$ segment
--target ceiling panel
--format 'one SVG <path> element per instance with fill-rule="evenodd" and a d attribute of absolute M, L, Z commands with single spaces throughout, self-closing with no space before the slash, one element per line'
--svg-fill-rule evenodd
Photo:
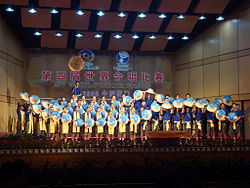
<path fill-rule="evenodd" d="M 162 12 L 177 13 L 184 13 L 188 10 L 189 6 L 192 1 L 193 0 L 161 0 L 161 2 L 158 8 L 158 12 Z"/>
<path fill-rule="evenodd" d="M 21 8 L 21 13 L 22 27 L 40 28 L 51 28 L 51 18 L 50 9 L 37 9 L 37 13 L 36 14 L 32 14 L 28 12 L 28 8 Z"/>
<path fill-rule="evenodd" d="M 156 39 L 149 39 L 149 36 L 151 35 L 145 35 L 145 36 L 144 40 L 140 49 L 142 51 L 164 51 L 165 48 L 168 42 L 169 41 L 165 38 L 168 36 L 164 35 L 158 35 L 157 34 Z"/>
<path fill-rule="evenodd" d="M 44 7 L 51 7 L 58 8 L 56 7 L 61 8 L 70 8 L 71 6 L 71 0 L 39 0 L 39 6 Z"/>
<path fill-rule="evenodd" d="M 29 1 L 30 0 L 0 0 L 0 4 L 15 5 L 28 5 Z"/>
<path fill-rule="evenodd" d="M 68 35 L 68 31 L 62 31 L 63 36 L 59 37 L 55 36 L 55 33 L 58 31 L 50 30 L 42 30 L 41 43 L 41 47 L 44 48 L 66 48 L 67 46 Z"/>
<path fill-rule="evenodd" d="M 124 50 L 131 51 L 133 48 L 134 43 L 135 39 L 132 38 L 132 34 L 121 34 L 122 36 L 122 38 L 118 39 L 114 38 L 115 33 L 112 33 L 110 37 L 109 43 L 108 50 L 113 50 L 117 51 L 120 50 Z"/>
<path fill-rule="evenodd" d="M 77 15 L 75 10 L 62 10 L 61 13 L 61 21 L 60 28 L 64 29 L 79 30 L 88 30 L 89 23 L 90 17 L 90 11 L 85 11 L 84 13 L 86 14 L 79 16 L 81 15 Z"/>
<path fill-rule="evenodd" d="M 209 13 L 213 14 L 218 13 L 222 13 L 226 7 L 230 0 L 200 0 L 194 11 L 196 13 Z"/>
<path fill-rule="evenodd" d="M 109 10 L 110 8 L 110 7 L 112 0 L 80 0 L 80 3 L 79 8 L 82 9 L 86 9 L 101 10 Z"/>
<path fill-rule="evenodd" d="M 122 18 L 118 16 L 117 12 L 108 12 L 104 14 L 106 15 L 98 18 L 97 30 L 104 31 L 123 31 L 127 20 L 128 15 Z"/>
<path fill-rule="evenodd" d="M 176 14 L 171 19 L 165 31 L 165 32 L 172 33 L 191 33 L 198 20 L 199 16 L 187 15 L 186 14 L 184 19 L 178 19 Z"/>
<path fill-rule="evenodd" d="M 83 37 L 79 38 L 76 38 L 75 49 L 84 49 L 99 50 L 101 46 L 102 40 L 102 38 L 96 38 L 93 36 L 97 33 L 93 32 L 83 32 Z M 99 33 L 102 34 L 103 36 L 103 33 Z"/>
<path fill-rule="evenodd" d="M 132 31 L 136 31 L 151 32 L 158 32 L 160 27 L 163 20 L 164 19 L 160 19 L 157 14 L 146 14 L 148 15 L 144 18 L 142 18 L 136 17 L 136 18 L 135 22 L 132 28 Z"/>
<path fill-rule="evenodd" d="M 126 11 L 145 12 L 148 11 L 149 7 L 150 7 L 151 3 L 152 0 L 121 0 L 121 1 L 120 5 L 119 10 Z"/>

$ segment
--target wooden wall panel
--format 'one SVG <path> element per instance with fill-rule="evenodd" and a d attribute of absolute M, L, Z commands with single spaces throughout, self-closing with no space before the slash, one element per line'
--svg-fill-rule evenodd
<path fill-rule="evenodd" d="M 207 58 L 219 55 L 219 38 L 218 25 L 216 24 L 214 25 L 208 29 L 204 35 L 203 44 L 203 54 L 204 54 L 203 58 Z"/>
<path fill-rule="evenodd" d="M 203 97 L 203 66 L 199 66 L 199 67 L 190 68 L 190 74 L 189 72 L 190 78 L 189 82 L 190 86 L 190 92 L 192 95 L 192 97 L 198 98 Z"/>
<path fill-rule="evenodd" d="M 202 54 L 203 56 L 202 51 L 203 47 L 202 46 L 202 41 L 200 40 L 195 40 L 189 48 L 189 59 L 188 57 L 189 62 L 196 61 L 202 59 Z"/>
<path fill-rule="evenodd" d="M 232 52 L 237 51 L 237 19 L 232 18 L 232 19 L 226 21 L 220 24 L 219 29 L 220 49 L 220 54 L 224 54 Z"/>
<path fill-rule="evenodd" d="M 243 57 L 239 58 L 239 93 L 250 93 L 250 56 L 245 56 L 247 57 Z"/>
<path fill-rule="evenodd" d="M 204 95 L 205 97 L 218 96 L 219 94 L 219 65 L 218 63 L 214 63 L 214 64 L 205 65 L 204 68 Z"/>
<path fill-rule="evenodd" d="M 7 93 L 7 62 L 4 60 L 0 58 L 0 76 L 1 74 L 0 84 L 1 88 L 0 86 L 0 95 L 5 95 L 6 97 Z"/>
<path fill-rule="evenodd" d="M 220 62 L 220 95 L 233 94 L 238 94 L 238 64 L 237 59 L 232 59 L 226 61 Z"/>
<path fill-rule="evenodd" d="M 179 93 L 181 95 L 182 99 L 188 91 L 189 93 L 188 88 L 189 80 L 188 73 L 189 75 L 188 70 L 179 70 L 181 71 L 176 71 L 175 74 L 175 83 L 176 85 L 175 94 Z"/>
<path fill-rule="evenodd" d="M 239 50 L 250 48 L 250 37 L 248 37 L 250 32 L 250 8 L 244 10 L 240 12 L 239 11 L 238 18 L 238 35 L 239 41 L 238 39 Z"/>

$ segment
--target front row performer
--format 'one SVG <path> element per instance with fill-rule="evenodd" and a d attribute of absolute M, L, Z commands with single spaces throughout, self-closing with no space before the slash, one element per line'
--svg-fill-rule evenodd
<path fill-rule="evenodd" d="M 226 141 L 231 137 L 235 140 L 239 140 L 244 112 L 239 109 L 239 105 L 233 104 L 230 96 L 224 96 L 223 99 L 215 99 L 212 103 L 204 99 L 196 101 L 189 94 L 186 101 L 178 96 L 174 99 L 168 95 L 164 96 L 160 94 L 156 94 L 151 88 L 146 91 L 135 90 L 133 98 L 123 95 L 122 100 L 118 101 L 114 95 L 110 103 L 106 101 L 105 97 L 102 97 L 101 101 L 97 102 L 96 96 L 92 100 L 89 105 L 84 96 L 79 99 L 80 95 L 75 91 L 80 91 L 78 84 L 75 85 L 72 97 L 69 102 L 64 98 L 59 104 L 56 100 L 49 101 L 40 101 L 39 97 L 32 95 L 30 98 L 27 93 L 20 93 L 21 97 L 28 103 L 23 105 L 18 104 L 17 113 L 18 117 L 17 128 L 18 133 L 26 131 L 31 134 L 41 134 L 54 139 L 58 133 L 62 141 L 66 142 L 70 136 L 73 140 L 78 140 L 81 136 L 85 141 L 93 138 L 102 143 L 103 138 L 107 138 L 110 141 L 116 137 L 120 140 L 129 139 L 134 142 L 136 139 L 147 140 L 149 131 L 184 131 L 198 140 L 202 138 L 214 139 L 218 136 L 221 141 Z"/>

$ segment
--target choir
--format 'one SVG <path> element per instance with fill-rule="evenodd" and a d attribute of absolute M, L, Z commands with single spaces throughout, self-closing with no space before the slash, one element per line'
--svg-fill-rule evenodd
<path fill-rule="evenodd" d="M 124 94 L 119 101 L 115 95 L 108 102 L 103 95 L 99 102 L 95 95 L 90 102 L 87 102 L 78 83 L 73 87 L 71 99 L 67 100 L 64 96 L 61 100 L 44 101 L 35 95 L 29 96 L 27 92 L 19 94 L 26 103 L 22 104 L 18 103 L 17 112 L 18 117 L 17 128 L 18 133 L 25 131 L 32 134 L 40 134 L 54 139 L 55 135 L 59 134 L 62 140 L 66 143 L 69 138 L 76 140 L 81 137 L 85 140 L 89 140 L 90 138 L 94 138 L 100 141 L 104 138 L 111 141 L 115 138 L 122 140 L 127 139 L 134 141 L 137 139 L 143 140 L 147 140 L 149 131 L 184 131 L 190 134 L 190 138 L 194 137 L 198 140 L 202 138 L 214 139 L 218 137 L 222 140 L 226 140 L 231 137 L 235 140 L 240 139 L 241 129 L 245 115 L 241 109 L 239 104 L 232 103 L 232 98 L 227 95 L 220 99 L 216 99 L 212 102 L 204 99 L 196 100 L 192 98 L 190 94 L 186 94 L 186 100 L 182 99 L 177 93 L 175 99 L 167 95 L 157 94 L 150 88 L 145 91 L 137 90 L 133 93 L 133 98 Z"/>

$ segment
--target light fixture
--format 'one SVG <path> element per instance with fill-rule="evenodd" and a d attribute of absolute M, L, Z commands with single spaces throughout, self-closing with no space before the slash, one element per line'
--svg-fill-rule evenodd
<path fill-rule="evenodd" d="M 104 16 L 106 14 L 102 11 L 98 11 L 97 14 L 99 16 Z"/>
<path fill-rule="evenodd" d="M 188 40 L 190 38 L 186 35 L 185 34 L 182 38 L 182 40 Z"/>
<path fill-rule="evenodd" d="M 146 16 L 146 14 L 145 13 L 141 13 L 137 16 L 140 18 L 145 18 Z"/>
<path fill-rule="evenodd" d="M 60 37 L 63 35 L 61 32 L 57 32 L 55 35 L 55 36 Z"/>
<path fill-rule="evenodd" d="M 202 14 L 199 18 L 199 20 L 205 20 L 207 18 L 203 15 Z"/>
<path fill-rule="evenodd" d="M 77 33 L 75 36 L 78 38 L 81 38 L 83 35 L 81 33 Z"/>
<path fill-rule="evenodd" d="M 5 11 L 10 12 L 14 12 L 14 9 L 10 7 L 9 7 L 5 9 Z"/>
<path fill-rule="evenodd" d="M 167 17 L 165 13 L 164 15 L 163 13 L 158 16 L 158 17 L 162 19 L 166 18 Z"/>
<path fill-rule="evenodd" d="M 97 35 L 96 33 L 94 37 L 97 38 L 101 38 L 103 36 L 101 34 L 97 33 Z"/>
<path fill-rule="evenodd" d="M 114 38 L 119 39 L 122 37 L 120 34 L 116 34 L 115 33 Z"/>
<path fill-rule="evenodd" d="M 138 39 L 140 37 L 136 34 L 135 34 L 133 35 L 132 36 L 133 39 Z"/>
<path fill-rule="evenodd" d="M 32 14 L 33 14 L 37 12 L 36 9 L 32 8 L 31 8 L 27 11 Z"/>
<path fill-rule="evenodd" d="M 220 16 L 215 19 L 218 21 L 223 21 L 224 19 L 224 17 L 222 16 Z"/>
<path fill-rule="evenodd" d="M 175 38 L 171 35 L 170 35 L 166 38 L 169 40 L 173 40 Z"/>
<path fill-rule="evenodd" d="M 180 14 L 176 17 L 179 19 L 184 19 L 185 18 L 183 14 Z"/>
<path fill-rule="evenodd" d="M 56 14 L 60 12 L 59 11 L 55 9 L 53 9 L 49 12 L 52 14 Z"/>
<path fill-rule="evenodd" d="M 41 32 L 37 31 L 33 34 L 36 36 L 41 36 L 43 34 Z"/>
<path fill-rule="evenodd" d="M 79 16 L 86 14 L 81 10 L 79 10 L 75 13 L 78 15 L 81 15 Z"/>
<path fill-rule="evenodd" d="M 149 39 L 156 39 L 156 36 L 152 34 L 153 35 L 149 36 Z"/>
<path fill-rule="evenodd" d="M 121 12 L 117 15 L 120 17 L 125 17 L 127 15 L 123 12 Z"/>

